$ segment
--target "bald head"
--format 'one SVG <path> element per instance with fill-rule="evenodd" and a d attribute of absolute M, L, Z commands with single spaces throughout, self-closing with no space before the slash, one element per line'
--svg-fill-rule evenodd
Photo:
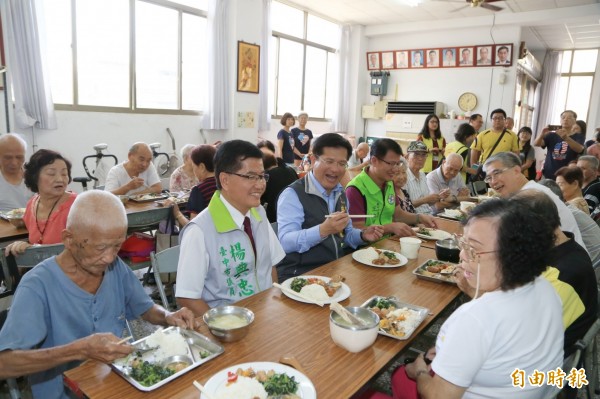
<path fill-rule="evenodd" d="M 5 177 L 22 178 L 23 167 L 25 160 L 25 154 L 27 146 L 25 141 L 18 135 L 10 133 L 0 136 L 0 169 Z"/>
<path fill-rule="evenodd" d="M 356 148 L 356 152 L 359 158 L 363 158 L 366 157 L 369 152 L 369 146 L 367 143 L 363 142 L 362 141 Z"/>
<path fill-rule="evenodd" d="M 78 195 L 71 208 L 68 215 L 66 228 L 73 233 L 93 232 L 100 235 L 104 232 L 110 231 L 114 229 L 122 229 L 125 235 L 127 228 L 127 218 L 124 206 L 118 197 L 106 191 L 98 190 L 91 190 Z"/>
<path fill-rule="evenodd" d="M 131 146 L 129 150 L 128 155 L 135 155 L 141 153 L 146 153 L 153 154 L 149 145 L 143 142 L 136 142 Z"/>

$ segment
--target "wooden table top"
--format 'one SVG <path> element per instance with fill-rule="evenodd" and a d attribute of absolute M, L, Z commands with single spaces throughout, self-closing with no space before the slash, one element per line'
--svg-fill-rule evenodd
<path fill-rule="evenodd" d="M 255 314 L 255 320 L 247 336 L 241 341 L 223 344 L 225 350 L 223 354 L 156 390 L 146 393 L 139 391 L 111 370 L 109 366 L 95 361 L 89 361 L 65 373 L 66 380 L 76 385 L 87 398 L 126 398 L 130 399 L 171 398 L 198 398 L 199 394 L 192 384 L 195 379 L 205 384 L 211 376 L 221 370 L 245 362 L 266 361 L 277 362 L 282 355 L 294 355 L 306 370 L 307 377 L 313 382 L 320 398 L 348 398 L 364 386 L 402 350 L 408 346 L 418 333 L 431 323 L 460 293 L 456 286 L 431 282 L 417 279 L 411 271 L 427 259 L 435 258 L 434 250 L 421 248 L 418 259 L 409 262 L 405 267 L 385 269 L 366 266 L 353 260 L 350 255 L 313 270 L 310 274 L 328 276 L 341 273 L 352 291 L 351 297 L 341 303 L 346 306 L 358 306 L 374 295 L 395 296 L 402 301 L 430 309 L 431 313 L 408 340 L 398 340 L 379 335 L 373 346 L 357 354 L 348 352 L 333 343 L 329 330 L 329 308 L 297 302 L 283 295 L 279 289 L 272 288 L 240 301 L 239 305 L 251 309 Z M 378 243 L 378 247 L 397 251 L 398 242 L 391 240 L 384 240 Z M 199 331 L 208 337 L 212 337 L 204 324 Z"/>
<path fill-rule="evenodd" d="M 6 242 L 26 238 L 28 237 L 28 231 L 25 227 L 17 228 L 12 225 L 7 221 L 3 219 L 0 219 L 0 242 Z"/>

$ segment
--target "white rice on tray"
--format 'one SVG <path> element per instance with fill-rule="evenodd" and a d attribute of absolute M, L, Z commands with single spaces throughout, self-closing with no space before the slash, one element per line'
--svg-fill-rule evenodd
<path fill-rule="evenodd" d="M 188 346 L 185 340 L 178 332 L 173 330 L 166 334 L 161 328 L 149 336 L 146 340 L 147 346 L 152 347 L 158 346 L 157 350 L 152 352 L 152 357 L 159 362 L 169 357 L 179 355 L 184 355 L 188 354 Z"/>
<path fill-rule="evenodd" d="M 255 398 L 266 399 L 268 395 L 262 384 L 256 380 L 252 378 L 242 376 L 238 376 L 236 382 L 227 385 L 217 391 L 215 398 L 218 399 L 253 399 Z"/>
<path fill-rule="evenodd" d="M 407 333 L 415 329 L 419 324 L 419 312 L 408 308 L 405 307 L 396 309 L 388 314 L 387 318 L 394 322 L 394 324 L 399 330 L 398 326 L 402 328 L 403 332 Z M 404 315 L 405 320 L 399 321 L 397 319 Z"/>

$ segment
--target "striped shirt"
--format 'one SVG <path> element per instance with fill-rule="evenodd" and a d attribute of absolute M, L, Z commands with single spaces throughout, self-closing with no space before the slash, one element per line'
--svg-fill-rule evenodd
<path fill-rule="evenodd" d="M 410 168 L 407 168 L 407 182 L 404 188 L 409 194 L 411 199 L 413 202 L 430 194 L 425 173 L 421 171 L 419 173 L 419 178 L 415 177 Z M 428 204 L 424 204 L 420 206 L 415 208 L 417 213 L 425 213 L 429 214 L 433 213 L 432 207 Z"/>

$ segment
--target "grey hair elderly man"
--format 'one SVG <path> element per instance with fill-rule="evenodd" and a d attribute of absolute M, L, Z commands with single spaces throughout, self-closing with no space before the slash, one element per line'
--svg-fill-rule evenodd
<path fill-rule="evenodd" d="M 586 248 L 574 217 L 564 203 L 549 189 L 534 181 L 529 180 L 521 173 L 521 162 L 519 156 L 510 152 L 502 152 L 491 156 L 484 162 L 484 170 L 486 174 L 485 180 L 490 186 L 494 190 L 502 197 L 506 198 L 510 197 L 521 190 L 530 189 L 541 191 L 550 197 L 556 205 L 559 213 L 560 218 L 561 230 L 573 233 L 575 241 L 582 246 Z"/>
<path fill-rule="evenodd" d="M 162 189 L 160 178 L 152 162 L 153 156 L 150 147 L 145 143 L 137 142 L 129 149 L 128 156 L 128 160 L 111 168 L 107 176 L 105 186 L 105 190 L 117 195 L 143 194 L 150 193 L 160 193 Z"/>
<path fill-rule="evenodd" d="M 461 155 L 454 153 L 450 153 L 440 166 L 426 176 L 427 180 L 427 184 L 430 193 L 440 194 L 444 192 L 449 192 L 448 196 L 441 201 L 435 203 L 436 210 L 440 211 L 446 208 L 454 206 L 461 201 L 469 200 L 469 190 L 466 186 L 460 173 L 464 161 Z"/>
<path fill-rule="evenodd" d="M 193 313 L 185 307 L 173 313 L 153 303 L 132 271 L 116 255 L 127 236 L 127 220 L 125 210 L 118 198 L 107 192 L 93 190 L 78 195 L 70 210 L 62 237 L 65 248 L 61 254 L 43 261 L 24 276 L 17 289 L 8 317 L 0 334 L 0 379 L 28 375 L 34 397 L 46 399 L 67 398 L 62 381 L 63 372 L 78 365 L 81 361 L 91 359 L 108 363 L 132 353 L 134 347 L 119 342 L 126 320 L 141 317 L 152 324 L 173 325 L 185 328 L 195 328 Z"/>
<path fill-rule="evenodd" d="M 592 218 L 597 219 L 600 214 L 600 180 L 597 174 L 599 163 L 598 159 L 594 156 L 588 155 L 578 157 L 577 166 L 582 170 L 584 179 L 582 188 L 583 196 L 588 204 L 589 211 Z"/>
<path fill-rule="evenodd" d="M 34 194 L 25 186 L 24 179 L 24 172 L 23 168 L 27 146 L 26 142 L 17 134 L 10 133 L 0 136 L 0 191 L 2 194 L 0 197 L 0 211 L 8 211 L 17 208 L 24 208 L 28 200 Z"/>

